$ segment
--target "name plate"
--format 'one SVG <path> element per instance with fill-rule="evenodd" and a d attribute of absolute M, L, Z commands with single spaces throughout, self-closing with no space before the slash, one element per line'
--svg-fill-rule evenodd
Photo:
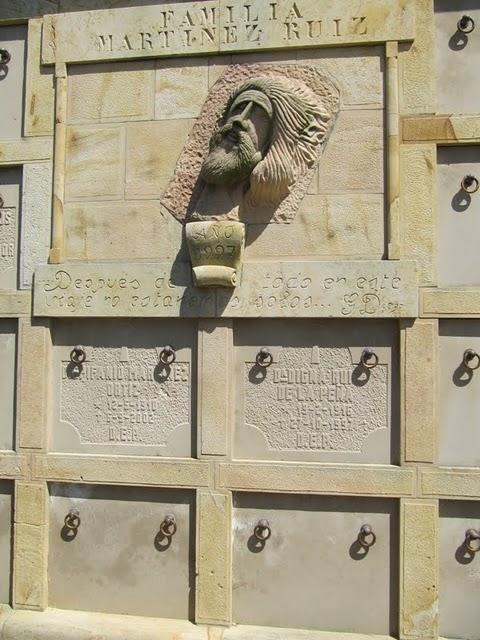
<path fill-rule="evenodd" d="M 382 317 L 417 317 L 418 311 L 417 276 L 416 263 L 412 261 L 381 261 L 245 263 L 240 285 L 232 290 L 220 287 L 200 289 L 192 286 L 190 265 L 182 264 L 174 267 L 169 263 L 121 263 L 47 265 L 38 269 L 35 275 L 34 298 L 34 315 L 52 317 L 349 317 L 355 318 Z"/>
<path fill-rule="evenodd" d="M 253 0 L 237 3 L 227 0 L 207 0 L 203 2 L 190 2 L 51 15 L 44 17 L 42 57 L 44 63 L 96 61 L 112 59 L 219 53 L 276 49 L 292 47 L 311 47 L 377 43 L 393 40 L 403 41 L 414 39 L 413 3 L 394 0 L 361 0 L 353 3 L 348 0 Z"/>

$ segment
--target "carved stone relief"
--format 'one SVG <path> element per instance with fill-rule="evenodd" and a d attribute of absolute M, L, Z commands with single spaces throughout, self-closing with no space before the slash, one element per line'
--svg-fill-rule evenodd
<path fill-rule="evenodd" d="M 234 286 L 238 281 L 235 273 L 240 265 L 242 249 L 228 241 L 220 231 L 221 225 L 212 227 L 212 221 L 232 221 L 229 226 L 237 239 L 243 236 L 245 223 L 267 218 L 274 222 L 290 222 L 307 190 L 338 111 L 340 94 L 334 83 L 312 67 L 297 65 L 232 65 L 214 86 L 177 164 L 175 174 L 164 195 L 162 203 L 177 219 L 187 223 L 187 239 L 193 263 L 198 263 L 200 254 L 202 266 L 213 265 L 218 272 L 212 281 L 212 272 L 206 280 L 198 270 L 194 272 L 197 286 L 213 285 Z M 194 220 L 197 224 L 193 234 L 188 227 Z M 206 242 L 200 244 L 201 232 Z M 216 237 L 214 244 L 207 238 Z M 209 263 L 209 255 L 215 258 Z"/>

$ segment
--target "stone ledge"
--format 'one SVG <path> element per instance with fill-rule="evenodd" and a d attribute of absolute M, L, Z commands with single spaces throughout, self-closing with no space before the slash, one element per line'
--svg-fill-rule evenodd
<path fill-rule="evenodd" d="M 23 291 L 0 291 L 0 317 L 6 318 L 13 317 L 29 316 L 31 309 L 31 293 L 28 289 Z"/>
<path fill-rule="evenodd" d="M 434 469 L 420 469 L 420 488 L 423 497 L 441 498 L 461 500 L 480 500 L 480 470 L 474 467 L 470 468 L 463 468 L 442 467 Z"/>
<path fill-rule="evenodd" d="M 393 640 L 392 636 L 323 632 L 319 631 L 245 626 L 241 625 L 228 628 L 205 626 L 197 626 L 187 621 L 139 617 L 65 610 L 48 609 L 44 612 L 38 612 L 22 610 L 13 610 L 6 606 L 2 606 L 0 614 L 0 640 L 77 640 L 142 640 L 330 640 Z"/>
<path fill-rule="evenodd" d="M 236 491 L 255 491 L 315 494 L 392 497 L 414 496 L 415 470 L 385 465 L 340 465 L 309 463 L 303 464 L 295 462 L 279 463 L 241 462 L 219 463 L 218 472 L 218 482 L 220 487 Z"/>
<path fill-rule="evenodd" d="M 37 137 L 32 137 L 15 140 L 0 140 L 0 166 L 7 165 L 16 165 L 41 160 L 50 160 L 53 156 L 53 138 L 50 136 L 41 136 Z"/>
<path fill-rule="evenodd" d="M 405 117 L 402 121 L 402 136 L 403 142 L 435 142 L 442 145 L 449 144 L 477 144 L 480 140 L 480 115 L 457 116 L 449 115 L 430 115 L 428 116 Z"/>
<path fill-rule="evenodd" d="M 474 288 L 462 288 L 428 288 L 420 289 L 420 317 L 429 318 L 455 317 L 456 318 L 473 318 L 480 317 L 480 287 Z"/>
<path fill-rule="evenodd" d="M 209 486 L 210 476 L 210 463 L 191 459 L 178 459 L 153 457 L 109 456 L 82 454 L 35 454 L 32 461 L 32 478 L 39 480 L 140 486 L 163 486 L 185 488 L 205 487 Z"/>

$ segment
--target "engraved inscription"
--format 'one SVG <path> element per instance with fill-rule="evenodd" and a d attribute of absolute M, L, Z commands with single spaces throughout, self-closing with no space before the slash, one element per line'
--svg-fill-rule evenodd
<path fill-rule="evenodd" d="M 79 370 L 68 361 L 61 362 L 61 420 L 70 423 L 76 430 L 82 443 L 97 444 L 129 444 L 167 446 L 169 438 L 174 431 L 183 425 L 188 424 L 190 419 L 190 363 L 178 361 L 167 367 L 159 365 L 158 350 L 149 348 L 106 348 L 88 348 L 88 359 Z"/>
<path fill-rule="evenodd" d="M 0 208 L 0 272 L 3 272 L 9 269 L 15 269 L 16 263 L 17 222 L 16 209 L 12 207 Z"/>
<path fill-rule="evenodd" d="M 130 264 L 127 270 L 123 264 L 95 264 L 55 266 L 51 265 L 42 267 L 36 272 L 34 306 L 36 316 L 74 316 L 175 317 L 182 316 L 213 317 L 217 315 L 251 317 L 416 317 L 418 309 L 416 264 L 412 262 L 349 261 L 345 263 L 323 262 L 284 262 L 273 266 L 266 263 L 244 263 L 242 277 L 233 294 L 224 288 L 203 290 L 192 286 L 189 265 L 185 264 L 176 272 L 167 264 Z M 212 247 L 217 245 L 212 238 Z"/>
<path fill-rule="evenodd" d="M 245 422 L 259 430 L 265 438 L 268 449 L 287 451 L 361 452 L 369 436 L 376 431 L 389 428 L 388 369 L 385 364 L 380 364 L 367 375 L 364 370 L 359 371 L 357 365 L 353 364 L 348 348 L 314 348 L 283 348 L 276 362 L 269 367 L 263 379 L 255 378 L 252 383 L 252 363 L 245 363 Z"/>
<path fill-rule="evenodd" d="M 247 0 L 243 2 L 228 0 L 205 0 L 193 2 L 186 2 L 83 13 L 46 16 L 42 55 L 45 63 L 66 62 L 186 54 L 277 49 L 284 47 L 310 47 L 412 40 L 414 35 L 413 2 L 409 0 L 399 3 L 392 0 L 372 0 L 358 4 L 343 0 L 324 0 L 318 3 L 307 0 Z"/>

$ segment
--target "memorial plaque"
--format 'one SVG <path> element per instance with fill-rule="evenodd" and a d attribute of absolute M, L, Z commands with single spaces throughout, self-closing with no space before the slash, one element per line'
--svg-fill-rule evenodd
<path fill-rule="evenodd" d="M 2 408 L 0 424 L 0 450 L 14 450 L 15 414 L 16 416 L 15 401 L 16 347 L 16 321 L 3 319 L 0 322 L 0 404 Z"/>
<path fill-rule="evenodd" d="M 191 614 L 190 588 L 193 580 L 192 547 L 192 521 L 195 509 L 193 493 L 188 491 L 157 489 L 62 485 L 50 486 L 49 567 L 49 604 L 53 607 L 172 618 L 188 618 Z M 173 515 L 175 527 L 165 519 Z"/>
<path fill-rule="evenodd" d="M 328 321 L 305 321 L 293 325 L 285 321 L 239 322 L 235 325 L 237 412 L 234 453 L 236 458 L 396 463 L 398 456 L 398 338 L 395 326 L 379 322 L 335 323 Z M 362 363 L 362 353 L 372 350 L 371 358 Z M 263 363 L 260 354 L 264 348 L 270 354 Z"/>
<path fill-rule="evenodd" d="M 19 210 L 22 173 L 21 169 L 0 169 L 0 289 L 16 289 L 18 282 L 18 273 L 17 266 L 18 256 Z"/>
<path fill-rule="evenodd" d="M 480 21 L 480 9 L 476 3 L 469 0 L 435 0 L 434 5 L 435 10 L 436 44 L 436 69 L 438 100 L 437 112 L 442 114 L 447 113 L 478 113 L 478 104 L 480 93 L 475 70 L 480 63 L 480 43 L 478 37 L 478 25 Z"/>
<path fill-rule="evenodd" d="M 55 327 L 54 335 L 55 381 L 55 416 L 50 448 L 59 451 L 84 451 L 110 453 L 132 453 L 148 455 L 188 456 L 192 453 L 193 439 L 191 402 L 194 383 L 192 376 L 192 350 L 195 338 L 193 325 L 183 321 L 155 323 L 149 320 L 135 323 L 125 321 L 83 322 L 66 321 Z M 84 353 L 78 357 L 71 353 L 78 345 Z"/>
<path fill-rule="evenodd" d="M 439 447 L 439 462 L 444 465 L 467 466 L 480 466 L 480 435 L 478 427 L 480 420 L 480 377 L 475 368 L 479 363 L 478 357 L 472 354 L 480 352 L 480 320 L 440 320 L 439 355 L 440 412 Z M 468 360 L 470 351 L 473 356 Z"/>
<path fill-rule="evenodd" d="M 236 623 L 326 630 L 395 635 L 397 626 L 395 598 L 398 571 L 394 557 L 398 542 L 398 523 L 395 503 L 391 501 L 376 499 L 331 498 L 314 496 L 293 496 L 236 494 L 234 499 L 233 618 Z M 371 548 L 362 547 L 358 540 L 360 530 L 367 523 L 377 538 Z M 265 519 L 270 531 L 256 529 Z M 270 536 L 263 541 L 257 537 Z M 368 536 L 367 545 L 374 537 Z"/>
<path fill-rule="evenodd" d="M 480 556 L 475 549 L 480 549 L 479 540 L 475 538 L 475 532 L 480 536 L 480 502 L 471 502 L 442 501 L 440 506 L 439 544 L 440 550 L 440 587 L 439 591 L 440 633 L 442 637 L 469 640 L 480 640 L 478 601 L 474 594 L 478 594 L 480 587 Z M 473 533 L 466 534 L 473 529 Z"/>
<path fill-rule="evenodd" d="M 480 146 L 470 147 L 440 147 L 438 151 L 438 189 L 439 233 L 438 268 L 439 286 L 472 285 L 480 285 L 480 259 L 476 239 L 480 230 L 480 191 L 477 191 L 480 178 Z"/>

